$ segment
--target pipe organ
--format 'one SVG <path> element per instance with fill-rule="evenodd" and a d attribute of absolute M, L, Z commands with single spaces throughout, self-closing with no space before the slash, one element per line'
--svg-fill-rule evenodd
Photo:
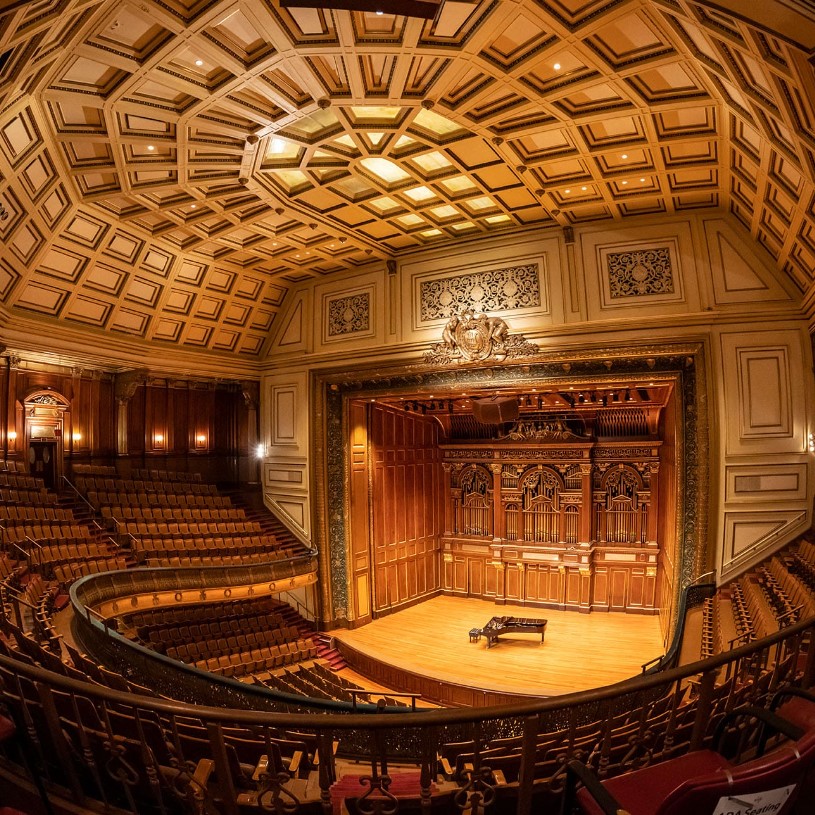
<path fill-rule="evenodd" d="M 442 539 L 444 592 L 545 607 L 656 613 L 659 543 L 658 538 L 659 441 L 637 442 L 564 441 L 560 443 L 498 442 L 441 444 L 444 476 L 445 530 Z"/>

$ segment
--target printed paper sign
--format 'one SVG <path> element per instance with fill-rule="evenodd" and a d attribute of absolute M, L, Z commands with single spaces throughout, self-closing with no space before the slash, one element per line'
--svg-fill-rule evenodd
<path fill-rule="evenodd" d="M 712 815 L 773 815 L 780 812 L 796 785 L 791 785 L 781 788 L 762 792 L 722 797 L 719 801 Z"/>

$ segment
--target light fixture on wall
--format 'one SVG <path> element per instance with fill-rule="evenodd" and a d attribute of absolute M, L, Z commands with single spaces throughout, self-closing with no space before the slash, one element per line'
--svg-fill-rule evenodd
<path fill-rule="evenodd" d="M 808 438 L 808 451 L 811 453 L 815 453 L 815 433 L 809 433 Z"/>
<path fill-rule="evenodd" d="M 17 439 L 17 435 L 16 431 L 10 431 L 8 434 L 8 438 L 10 441 L 14 441 Z"/>
<path fill-rule="evenodd" d="M 256 446 L 256 457 L 260 459 L 265 458 L 265 446 L 262 442 Z"/>
<path fill-rule="evenodd" d="M 163 448 L 165 439 L 164 435 L 161 433 L 155 433 L 153 439 L 154 437 L 154 448 Z"/>
<path fill-rule="evenodd" d="M 81 432 L 73 432 L 72 435 L 72 440 L 75 442 L 81 441 L 82 437 L 82 436 Z"/>
<path fill-rule="evenodd" d="M 206 442 L 206 436 L 203 434 L 200 434 L 196 435 L 196 441 L 200 444 L 205 444 Z"/>

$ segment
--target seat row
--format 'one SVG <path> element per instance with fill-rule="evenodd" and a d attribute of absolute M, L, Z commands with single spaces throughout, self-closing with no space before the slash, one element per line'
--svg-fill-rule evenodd
<path fill-rule="evenodd" d="M 297 628 L 272 628 L 262 631 L 257 631 L 250 634 L 235 634 L 225 637 L 179 643 L 179 644 L 166 646 L 166 655 L 187 662 L 194 662 L 224 655 L 243 652 L 255 649 L 297 641 L 299 637 Z"/>
<path fill-rule="evenodd" d="M 142 468 L 134 468 L 131 473 L 131 478 L 136 479 L 169 482 L 180 482 L 184 483 L 193 482 L 202 482 L 202 477 L 200 472 L 186 472 L 162 470 Z"/>
<path fill-rule="evenodd" d="M 73 538 L 93 538 L 94 536 L 89 527 L 75 523 L 66 523 L 56 521 L 52 522 L 31 522 L 11 524 L 6 526 L 6 540 L 11 543 L 24 541 L 28 539 L 35 540 L 61 540 Z"/>
<path fill-rule="evenodd" d="M 242 534 L 226 535 L 210 535 L 204 536 L 191 534 L 187 536 L 163 537 L 149 537 L 133 536 L 132 547 L 134 552 L 144 553 L 148 557 L 156 555 L 169 554 L 202 553 L 206 551 L 213 551 L 217 553 L 232 552 L 240 553 L 269 552 L 275 551 L 279 548 L 276 539 L 270 535 L 246 535 Z"/>
<path fill-rule="evenodd" d="M 297 640 L 297 641 L 274 645 L 197 661 L 193 664 L 198 668 L 229 677 L 239 677 L 269 671 L 279 667 L 316 657 L 316 646 L 308 640 Z"/>
<path fill-rule="evenodd" d="M 75 519 L 71 510 L 49 505 L 41 505 L 35 506 L 24 504 L 0 504 L 0 521 L 13 522 L 18 521 L 22 522 L 33 521 L 47 521 L 70 522 Z"/>
<path fill-rule="evenodd" d="M 12 488 L 36 490 L 44 488 L 44 483 L 42 479 L 17 471 L 0 471 L 0 486 Z"/>
<path fill-rule="evenodd" d="M 76 487 L 82 491 L 103 491 L 127 494 L 149 493 L 172 494 L 217 495 L 218 491 L 216 485 L 193 481 L 186 482 L 157 480 L 108 478 L 95 476 L 77 476 L 75 480 Z"/>
<path fill-rule="evenodd" d="M 135 536 L 163 536 L 228 535 L 263 535 L 263 527 L 256 521 L 212 521 L 189 522 L 183 521 L 132 521 L 126 522 L 120 527 L 120 531 Z"/>
<path fill-rule="evenodd" d="M 281 615 L 272 613 L 262 619 L 244 618 L 185 624 L 150 629 L 145 637 L 151 645 L 161 644 L 165 646 L 196 643 L 216 639 L 263 634 L 272 629 L 284 630 L 284 621 Z M 290 636 L 288 630 L 282 635 L 282 639 L 297 638 L 297 629 L 293 628 Z M 137 631 L 141 637 L 145 632 L 141 626 Z"/>
<path fill-rule="evenodd" d="M 158 505 L 174 507 L 227 508 L 233 506 L 229 496 L 206 494 L 143 492 L 131 492 L 96 490 L 89 490 L 86 494 L 87 501 L 98 510 L 105 506 L 117 506 L 126 505 L 152 507 Z"/>
<path fill-rule="evenodd" d="M 118 553 L 110 541 L 97 542 L 85 540 L 80 540 L 56 544 L 51 544 L 43 546 L 32 546 L 28 551 L 28 563 L 32 566 L 42 566 L 55 563 L 92 558 L 102 558 L 125 553 Z"/>
<path fill-rule="evenodd" d="M 106 518 L 114 518 L 120 521 L 154 521 L 177 522 L 210 521 L 243 521 L 247 520 L 244 510 L 236 507 L 224 507 L 220 508 L 204 507 L 182 507 L 178 506 L 170 507 L 134 505 L 120 505 L 110 504 L 101 507 L 101 515 Z"/>
<path fill-rule="evenodd" d="M 241 566 L 262 564 L 271 561 L 285 559 L 285 552 L 275 551 L 258 553 L 236 554 L 216 554 L 207 550 L 204 554 L 184 556 L 176 555 L 165 555 L 146 558 L 142 565 L 153 568 L 177 568 L 223 566 Z"/>
<path fill-rule="evenodd" d="M 54 578 L 58 581 L 61 586 L 66 587 L 75 580 L 87 575 L 127 569 L 130 564 L 126 555 L 116 555 L 111 557 L 74 561 L 58 564 L 53 567 Z"/>
<path fill-rule="evenodd" d="M 4 487 L 0 486 L 0 503 L 4 504 L 21 505 L 49 505 L 57 503 L 57 495 L 43 488 L 20 488 Z"/>
<path fill-rule="evenodd" d="M 257 618 L 277 613 L 285 604 L 270 597 L 264 597 L 255 599 L 241 599 L 218 601 L 206 604 L 144 610 L 125 616 L 125 621 L 128 625 L 138 628 L 142 637 L 144 632 L 158 628 L 187 623 L 205 624 L 211 621 L 221 622 L 249 618 Z"/>

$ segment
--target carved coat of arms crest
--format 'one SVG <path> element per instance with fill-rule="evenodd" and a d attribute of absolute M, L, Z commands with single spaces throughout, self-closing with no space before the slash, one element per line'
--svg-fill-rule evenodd
<path fill-rule="evenodd" d="M 446 364 L 452 361 L 467 362 L 475 362 L 490 359 L 500 362 L 508 357 L 533 355 L 539 352 L 538 346 L 525 340 L 522 335 L 510 336 L 505 322 L 500 318 L 476 313 L 469 308 L 450 318 L 444 328 L 441 342 L 434 344 L 424 357 L 427 362 Z"/>

